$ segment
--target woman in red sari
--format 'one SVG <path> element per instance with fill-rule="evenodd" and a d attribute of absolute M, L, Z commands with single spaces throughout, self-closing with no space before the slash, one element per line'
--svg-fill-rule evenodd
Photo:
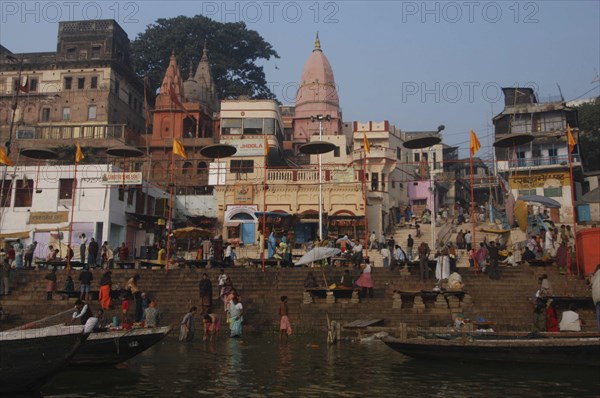
<path fill-rule="evenodd" d="M 557 313 L 552 299 L 547 300 L 547 307 L 546 312 L 547 310 L 546 323 L 546 331 L 549 332 L 559 332 L 558 322 L 557 317 Z"/>

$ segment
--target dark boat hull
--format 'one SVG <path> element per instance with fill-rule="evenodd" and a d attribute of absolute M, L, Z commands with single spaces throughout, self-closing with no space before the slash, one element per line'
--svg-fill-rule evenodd
<path fill-rule="evenodd" d="M 466 340 L 400 339 L 387 338 L 383 340 L 389 347 L 405 355 L 415 358 L 460 361 L 484 361 L 530 363 L 563 365 L 568 364 L 591 366 L 600 366 L 600 338 L 573 338 L 545 339 L 477 340 L 470 341 Z"/>
<path fill-rule="evenodd" d="M 69 363 L 70 365 L 81 366 L 89 366 L 114 365 L 125 361 L 137 355 L 153 346 L 165 337 L 170 331 L 171 327 L 160 327 L 156 328 L 142 328 L 129 330 L 92 333 L 85 343 Z"/>
<path fill-rule="evenodd" d="M 53 328 L 34 329 L 5 332 L 0 334 L 0 394 L 36 391 L 54 375 L 63 368 L 77 351 L 87 336 L 83 334 L 83 326 L 62 328 L 72 330 L 67 334 L 56 334 L 45 332 Z M 56 326 L 56 330 L 62 329 Z"/>

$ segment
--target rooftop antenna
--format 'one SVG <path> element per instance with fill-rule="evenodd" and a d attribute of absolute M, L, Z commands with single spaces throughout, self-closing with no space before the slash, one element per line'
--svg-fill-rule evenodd
<path fill-rule="evenodd" d="M 556 84 L 558 88 L 562 103 L 563 102 L 565 101 L 560 85 L 557 82 Z"/>

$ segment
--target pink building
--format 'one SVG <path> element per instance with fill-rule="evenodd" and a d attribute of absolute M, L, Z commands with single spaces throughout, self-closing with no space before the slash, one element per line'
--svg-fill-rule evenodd
<path fill-rule="evenodd" d="M 408 183 L 408 193 L 409 201 L 412 210 L 415 215 L 420 215 L 426 209 L 432 210 L 431 202 L 432 196 L 430 191 L 431 183 L 428 179 L 424 181 L 416 181 Z"/>

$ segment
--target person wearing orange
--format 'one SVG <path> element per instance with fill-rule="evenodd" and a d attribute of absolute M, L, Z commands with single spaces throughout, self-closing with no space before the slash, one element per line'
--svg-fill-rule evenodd
<path fill-rule="evenodd" d="M 111 296 L 112 272 L 110 271 L 105 272 L 100 281 L 99 298 L 103 310 L 109 310 L 111 303 Z"/>

